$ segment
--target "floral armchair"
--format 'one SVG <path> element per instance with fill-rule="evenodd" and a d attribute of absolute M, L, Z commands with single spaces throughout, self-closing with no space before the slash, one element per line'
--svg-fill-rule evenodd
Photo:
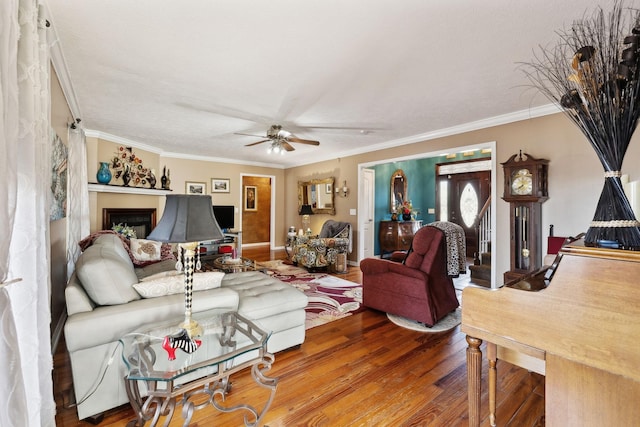
<path fill-rule="evenodd" d="M 324 223 L 319 236 L 295 236 L 292 249 L 292 261 L 309 269 L 323 268 L 335 265 L 339 254 L 344 254 L 352 252 L 352 232 L 350 223 L 329 220 Z"/>

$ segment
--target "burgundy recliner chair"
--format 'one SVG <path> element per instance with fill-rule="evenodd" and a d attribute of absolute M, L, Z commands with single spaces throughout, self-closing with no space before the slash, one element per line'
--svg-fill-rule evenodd
<path fill-rule="evenodd" d="M 432 326 L 449 313 L 459 306 L 452 279 L 447 273 L 446 239 L 443 231 L 433 226 L 425 226 L 418 230 L 414 237 L 411 249 L 402 263 L 376 258 L 367 258 L 361 261 L 363 292 L 363 306 L 394 314 Z"/>

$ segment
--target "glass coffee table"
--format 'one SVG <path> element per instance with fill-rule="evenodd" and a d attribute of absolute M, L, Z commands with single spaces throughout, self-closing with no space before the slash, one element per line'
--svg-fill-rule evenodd
<path fill-rule="evenodd" d="M 188 426 L 195 411 L 211 405 L 221 412 L 248 411 L 251 416 L 245 413 L 244 422 L 246 426 L 257 426 L 269 408 L 275 395 L 278 380 L 265 375 L 275 360 L 274 356 L 266 351 L 266 345 L 270 334 L 260 329 L 253 323 L 235 312 L 215 312 L 193 314 L 193 318 L 203 327 L 203 334 L 195 339 L 202 341 L 197 349 L 184 345 L 180 348 L 184 340 L 173 340 L 173 349 L 167 350 L 166 336 L 176 336 L 182 319 L 152 326 L 124 336 L 119 340 L 123 347 L 122 356 L 127 368 L 125 379 L 127 394 L 137 417 L 126 426 L 144 426 L 150 419 L 152 427 L 156 425 L 161 417 L 166 419 L 165 425 L 169 424 L 177 404 L 182 406 L 183 425 Z M 252 377 L 256 384 L 271 391 L 261 411 L 246 403 L 233 406 L 222 405 L 231 388 L 230 375 L 251 367 Z M 174 353 L 175 360 L 170 360 L 169 353 Z"/>
<path fill-rule="evenodd" d="M 232 258 L 224 256 L 223 257 L 219 257 L 213 260 L 212 264 L 215 269 L 221 270 L 227 273 L 232 273 L 248 271 L 263 271 L 267 269 L 254 261 L 248 258 Z"/>

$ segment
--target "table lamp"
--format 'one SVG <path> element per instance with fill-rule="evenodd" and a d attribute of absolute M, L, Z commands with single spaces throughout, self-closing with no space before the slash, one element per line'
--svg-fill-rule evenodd
<path fill-rule="evenodd" d="M 217 240 L 225 238 L 215 218 L 213 213 L 211 196 L 203 195 L 167 195 L 165 207 L 163 214 L 157 225 L 147 237 L 147 239 L 168 243 L 178 243 L 178 247 L 184 251 L 184 262 L 185 278 L 184 282 L 185 310 L 185 321 L 179 326 L 185 329 L 190 337 L 201 335 L 203 330 L 192 317 L 192 301 L 193 279 L 195 260 L 195 251 L 200 242 L 210 240 Z"/>
<path fill-rule="evenodd" d="M 311 205 L 307 204 L 303 204 L 301 207 L 299 214 L 302 215 L 302 224 L 303 232 L 309 234 L 310 234 L 310 215 L 314 214 Z"/>

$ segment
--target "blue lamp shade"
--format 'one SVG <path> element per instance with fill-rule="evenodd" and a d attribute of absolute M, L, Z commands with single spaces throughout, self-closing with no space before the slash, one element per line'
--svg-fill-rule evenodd
<path fill-rule="evenodd" d="M 165 207 L 163 214 L 157 225 L 147 237 L 147 239 L 161 242 L 172 243 L 200 242 L 210 240 L 217 240 L 225 238 L 213 214 L 211 195 L 167 195 Z"/>

